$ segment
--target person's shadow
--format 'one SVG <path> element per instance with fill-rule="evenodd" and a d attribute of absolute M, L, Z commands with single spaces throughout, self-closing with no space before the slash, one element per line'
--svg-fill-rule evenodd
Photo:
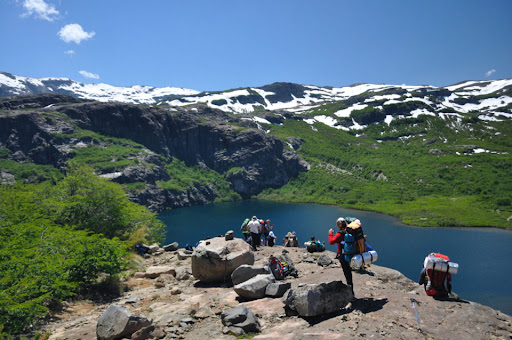
<path fill-rule="evenodd" d="M 383 308 L 386 303 L 389 302 L 387 298 L 380 299 L 368 298 L 360 298 L 362 299 L 357 299 L 352 302 L 352 306 L 349 308 L 343 308 L 338 311 L 330 313 L 312 317 L 301 317 L 306 321 L 312 326 L 329 319 L 348 314 L 355 310 L 357 310 L 365 314 L 377 311 Z"/>

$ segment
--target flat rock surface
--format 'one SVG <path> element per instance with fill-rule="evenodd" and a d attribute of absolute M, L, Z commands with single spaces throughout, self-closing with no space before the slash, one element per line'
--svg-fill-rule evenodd
<path fill-rule="evenodd" d="M 365 272 L 353 272 L 355 300 L 350 308 L 341 305 L 339 312 L 312 318 L 304 318 L 286 315 L 282 299 L 268 297 L 251 301 L 244 300 L 237 295 L 229 282 L 212 285 L 203 284 L 192 277 L 187 280 L 170 280 L 162 288 L 157 288 L 155 279 L 129 277 L 124 283 L 126 292 L 117 299 L 101 304 L 85 301 L 66 304 L 63 309 L 44 329 L 52 332 L 50 339 L 95 339 L 96 324 L 100 315 L 113 303 L 125 306 L 134 314 L 145 315 L 166 332 L 166 339 L 237 339 L 234 335 L 224 333 L 220 313 L 242 304 L 248 307 L 258 317 L 262 331 L 254 335 L 253 339 L 342 339 L 365 338 L 416 339 L 512 339 L 512 317 L 477 303 L 456 299 L 436 300 L 426 295 L 422 286 L 410 280 L 397 271 L 372 264 Z M 345 282 L 341 267 L 337 261 L 327 267 L 304 261 L 307 256 L 312 256 L 303 248 L 286 248 L 299 273 L 299 278 L 288 277 L 285 281 L 291 283 L 292 289 L 301 283 L 319 283 L 340 279 Z M 168 252 L 145 259 L 138 271 L 154 266 L 191 267 L 190 259 L 179 260 L 175 252 Z M 255 265 L 262 265 L 267 262 L 270 255 L 279 255 L 284 247 L 263 247 L 255 253 Z M 421 331 L 410 299 L 415 299 Z M 332 258 L 336 257 L 334 253 L 327 251 L 311 255 L 316 259 L 319 254 L 327 254 Z M 187 327 L 180 327 L 186 318 L 192 318 Z M 453 287 L 456 293 L 456 280 Z"/>

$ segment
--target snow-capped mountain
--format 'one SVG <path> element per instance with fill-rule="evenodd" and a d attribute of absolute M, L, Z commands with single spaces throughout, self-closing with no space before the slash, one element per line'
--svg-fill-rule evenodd
<path fill-rule="evenodd" d="M 146 86 L 118 87 L 102 84 L 85 84 L 63 78 L 29 78 L 0 72 L 0 97 L 26 94 L 47 93 L 57 93 L 69 95 L 77 98 L 101 101 L 115 101 L 127 103 L 154 104 L 172 107 L 196 104 L 205 104 L 213 108 L 236 114 L 250 114 L 259 123 L 271 123 L 262 118 L 262 113 L 270 111 L 281 114 L 287 113 L 297 115 L 310 124 L 320 122 L 341 129 L 348 130 L 361 129 L 372 123 L 380 122 L 389 124 L 393 119 L 414 118 L 420 115 L 461 118 L 464 114 L 477 113 L 480 120 L 503 120 L 512 118 L 512 79 L 488 81 L 467 81 L 445 87 L 394 85 L 360 84 L 337 88 L 287 83 L 276 83 L 257 88 L 252 87 L 213 92 L 203 92 L 173 87 L 157 88 Z M 325 106 L 330 104 L 336 105 L 337 109 Z"/>
<path fill-rule="evenodd" d="M 118 87 L 105 84 L 85 84 L 65 78 L 32 78 L 14 75 L 9 73 L 0 72 L 0 97 L 30 94 L 53 93 L 63 94 L 82 99 L 95 100 L 105 102 L 115 101 L 128 103 L 153 104 L 162 99 L 177 96 L 196 95 L 198 91 L 187 89 L 171 87 L 158 88 L 147 86 Z"/>

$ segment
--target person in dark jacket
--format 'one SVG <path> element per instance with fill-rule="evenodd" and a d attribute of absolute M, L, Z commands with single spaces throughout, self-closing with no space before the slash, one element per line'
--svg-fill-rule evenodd
<path fill-rule="evenodd" d="M 343 245 L 342 243 L 345 239 L 345 235 L 347 234 L 346 230 L 347 224 L 344 218 L 341 217 L 337 219 L 336 223 L 338 230 L 335 234 L 333 229 L 329 230 L 328 240 L 330 245 L 338 244 L 337 258 L 338 258 L 342 267 L 344 275 L 346 279 L 347 283 L 351 288 L 353 294 L 353 286 L 352 271 L 349 263 L 345 259 L 343 252 Z"/>

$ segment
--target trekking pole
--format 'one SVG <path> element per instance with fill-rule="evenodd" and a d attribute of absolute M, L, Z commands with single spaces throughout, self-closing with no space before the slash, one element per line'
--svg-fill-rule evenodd
<path fill-rule="evenodd" d="M 420 323 L 418 315 L 416 308 L 415 302 L 418 302 L 415 299 L 411 298 L 410 299 L 412 303 L 412 306 L 415 312 L 416 317 L 418 325 L 418 329 L 421 333 L 422 329 L 421 331 Z M 419 306 L 419 301 L 418 304 Z"/>

